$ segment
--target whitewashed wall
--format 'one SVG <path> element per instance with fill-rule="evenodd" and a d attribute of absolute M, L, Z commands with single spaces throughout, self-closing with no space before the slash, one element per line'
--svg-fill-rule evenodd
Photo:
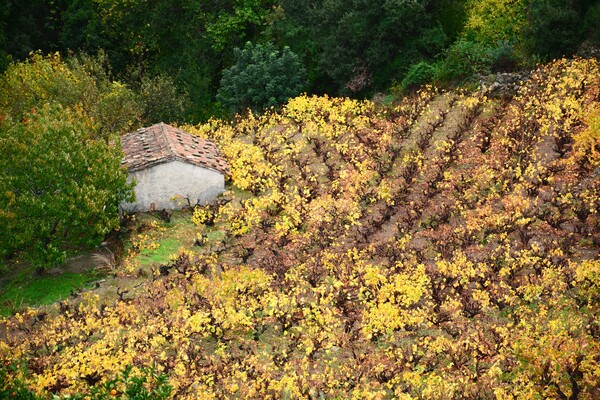
<path fill-rule="evenodd" d="M 188 197 L 193 205 L 198 201 L 202 204 L 206 201 L 211 201 L 224 191 L 224 176 L 218 172 L 180 161 L 171 161 L 129 174 L 129 180 L 134 179 L 137 183 L 135 188 L 136 196 L 136 202 L 122 204 L 123 210 L 134 211 L 146 211 L 152 209 L 174 209 L 183 207 L 188 204 L 182 199 L 178 200 L 172 200 L 175 196 Z"/>

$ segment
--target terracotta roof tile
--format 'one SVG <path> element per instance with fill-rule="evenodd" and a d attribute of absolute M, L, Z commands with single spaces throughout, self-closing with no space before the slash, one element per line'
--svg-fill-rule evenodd
<path fill-rule="evenodd" d="M 202 167 L 214 170 L 223 174 L 229 174 L 229 166 L 216 145 L 212 141 L 198 137 L 169 125 L 163 123 L 159 123 L 146 128 L 141 128 L 134 132 L 125 134 L 122 138 L 122 146 L 125 156 L 122 163 L 131 173 L 158 164 L 175 160 L 191 163 Z"/>

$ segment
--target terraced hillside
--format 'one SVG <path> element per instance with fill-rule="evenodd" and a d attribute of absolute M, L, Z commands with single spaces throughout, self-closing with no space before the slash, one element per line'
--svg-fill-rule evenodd
<path fill-rule="evenodd" d="M 34 309 L 6 320 L 6 339 L 0 343 L 0 360 L 5 366 L 22 362 L 21 372 L 4 372 L 7 382 L 17 379 L 40 395 L 87 393 L 111 379 L 127 364 L 136 372 L 148 366 L 168 376 L 173 398 L 427 398 L 551 398 L 592 399 L 600 397 L 600 256 L 600 73 L 597 60 L 561 60 L 535 70 L 513 99 L 487 99 L 483 93 L 440 92 L 427 88 L 391 107 L 328 97 L 301 97 L 291 100 L 281 112 L 242 118 L 231 124 L 217 120 L 188 130 L 215 139 L 232 165 L 231 190 L 214 205 L 197 207 L 192 218 L 197 225 L 197 246 L 186 250 L 160 269 L 135 296 L 123 296 L 102 305 L 92 294 L 77 304 L 63 304 L 48 315 Z M 119 396 L 126 390 L 117 384 L 112 394 Z"/>

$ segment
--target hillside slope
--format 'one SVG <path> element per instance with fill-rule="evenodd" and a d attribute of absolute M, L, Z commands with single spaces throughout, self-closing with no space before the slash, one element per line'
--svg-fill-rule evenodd
<path fill-rule="evenodd" d="M 128 363 L 138 368 L 152 366 L 168 374 L 175 398 L 574 398 L 600 398 L 600 327 L 598 318 L 600 289 L 600 162 L 597 132 L 587 127 L 600 106 L 600 72 L 596 60 L 560 60 L 535 71 L 513 99 L 488 99 L 484 95 L 423 90 L 392 108 L 378 108 L 373 103 L 323 97 L 301 97 L 291 100 L 281 112 L 241 119 L 232 125 L 218 120 L 188 130 L 215 139 L 232 165 L 232 184 L 243 191 L 229 191 L 216 205 L 198 208 L 194 214 L 199 235 L 221 230 L 224 240 L 197 253 L 183 252 L 167 266 L 168 276 L 155 276 L 138 296 L 100 305 L 93 295 L 77 306 L 62 306 L 55 316 L 42 316 L 36 309 L 6 320 L 7 336 L 0 344 L 0 360 L 5 366 L 23 359 L 29 371 L 8 375 L 20 379 L 40 394 L 86 392 L 90 385 L 108 380 Z"/>

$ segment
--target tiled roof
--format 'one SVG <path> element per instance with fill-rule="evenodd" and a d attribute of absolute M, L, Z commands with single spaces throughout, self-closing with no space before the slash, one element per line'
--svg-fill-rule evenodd
<path fill-rule="evenodd" d="M 198 137 L 169 125 L 163 123 L 159 123 L 146 128 L 141 128 L 134 132 L 125 134 L 122 138 L 122 148 L 125 156 L 121 164 L 127 167 L 130 172 L 141 170 L 162 163 L 177 160 L 193 164 L 225 174 L 229 174 L 229 166 L 217 147 L 212 141 Z"/>

